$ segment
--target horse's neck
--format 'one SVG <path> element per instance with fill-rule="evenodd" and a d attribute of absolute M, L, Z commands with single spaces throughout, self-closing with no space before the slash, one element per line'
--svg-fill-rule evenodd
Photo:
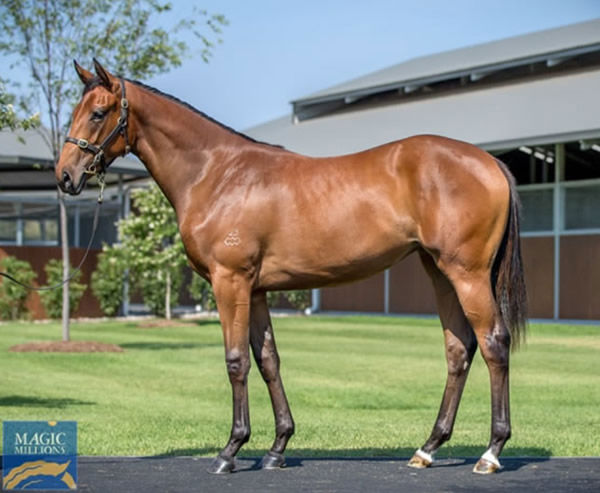
<path fill-rule="evenodd" d="M 132 109 L 131 125 L 135 134 L 132 150 L 140 159 L 177 211 L 182 202 L 187 200 L 188 190 L 208 173 L 208 167 L 213 168 L 222 163 L 215 157 L 219 150 L 227 149 L 229 155 L 233 154 L 237 148 L 243 147 L 244 143 L 242 138 L 186 107 L 176 102 L 137 86 L 134 91 L 130 91 L 130 105 Z"/>

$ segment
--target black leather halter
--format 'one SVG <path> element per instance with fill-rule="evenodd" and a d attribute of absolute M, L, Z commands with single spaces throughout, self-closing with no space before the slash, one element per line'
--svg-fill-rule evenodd
<path fill-rule="evenodd" d="M 126 98 L 125 85 L 123 79 L 119 77 L 122 95 L 120 105 L 120 115 L 116 126 L 103 141 L 100 145 L 91 144 L 87 139 L 79 139 L 67 136 L 64 141 L 70 143 L 77 145 L 81 150 L 92 153 L 94 157 L 91 163 L 85 168 L 84 173 L 94 175 L 104 174 L 107 168 L 105 156 L 105 150 L 114 140 L 120 134 L 125 138 L 125 151 L 123 155 L 129 154 L 130 150 L 128 139 L 127 127 L 128 123 L 128 110 L 129 104 Z"/>

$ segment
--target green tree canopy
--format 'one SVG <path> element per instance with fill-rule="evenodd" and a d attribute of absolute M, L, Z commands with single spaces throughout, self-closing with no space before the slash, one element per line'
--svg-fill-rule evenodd
<path fill-rule="evenodd" d="M 145 302 L 155 314 L 170 318 L 170 308 L 177 303 L 179 290 L 182 280 L 182 269 L 186 262 L 185 254 L 174 211 L 157 185 L 154 184 L 148 188 L 135 190 L 133 194 L 133 214 L 119 222 L 119 231 L 122 244 L 121 250 L 129 267 L 134 285 L 141 289 Z"/>
<path fill-rule="evenodd" d="M 184 56 L 191 53 L 186 40 L 191 36 L 197 40 L 202 58 L 208 60 L 226 22 L 225 17 L 192 7 L 189 12 L 170 13 L 172 4 L 157 0 L 3 0 L 0 4 L 0 54 L 13 61 L 11 68 L 17 66 L 27 74 L 25 84 L 18 87 L 17 81 L 12 81 L 19 94 L 18 105 L 26 114 L 40 113 L 44 126 L 39 129 L 50 150 L 54 161 L 58 159 L 68 123 L 68 116 L 81 91 L 80 83 L 72 67 L 72 60 L 77 59 L 84 64 L 90 62 L 93 57 L 106 61 L 113 71 L 134 78 L 148 78 L 180 65 Z M 69 259 L 66 210 L 63 197 L 59 191 L 61 238 L 63 250 L 63 280 L 69 276 Z M 63 340 L 69 340 L 69 307 L 68 282 L 63 289 Z M 14 124 L 14 109 L 9 101 L 5 106 L 5 120 L 9 127 Z"/>
<path fill-rule="evenodd" d="M 7 128 L 14 131 L 19 128 L 26 130 L 37 127 L 40 122 L 39 112 L 31 116 L 23 118 L 20 118 L 15 111 L 14 102 L 15 98 L 6 92 L 4 84 L 0 79 L 0 130 Z"/>

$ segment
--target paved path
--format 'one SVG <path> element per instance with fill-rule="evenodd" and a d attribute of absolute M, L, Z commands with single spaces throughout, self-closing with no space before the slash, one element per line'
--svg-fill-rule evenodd
<path fill-rule="evenodd" d="M 263 471 L 256 468 L 259 459 L 238 459 L 236 472 L 223 476 L 215 476 L 205 472 L 212 459 L 191 457 L 135 458 L 105 457 L 79 457 L 78 491 L 82 493 L 126 492 L 131 493 L 239 492 L 326 493 L 334 492 L 355 493 L 406 492 L 448 493 L 509 491 L 533 493 L 600 492 L 600 458 L 502 458 L 504 469 L 493 476 L 479 476 L 470 472 L 476 459 L 440 459 L 429 470 L 414 470 L 406 467 L 406 459 L 343 458 L 335 459 L 308 459 L 288 458 L 288 467 L 282 470 Z"/>

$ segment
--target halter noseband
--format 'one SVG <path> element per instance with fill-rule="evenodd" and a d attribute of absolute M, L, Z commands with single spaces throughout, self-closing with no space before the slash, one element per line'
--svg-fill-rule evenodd
<path fill-rule="evenodd" d="M 123 155 L 129 154 L 130 150 L 128 139 L 127 127 L 128 123 L 128 112 L 129 104 L 126 98 L 125 85 L 123 79 L 119 78 L 122 94 L 120 105 L 120 115 L 116 126 L 103 141 L 100 145 L 91 144 L 87 139 L 79 139 L 67 136 L 64 141 L 70 143 L 77 145 L 81 150 L 92 153 L 94 157 L 90 165 L 85 168 L 84 173 L 91 175 L 102 175 L 106 170 L 105 150 L 120 133 L 125 139 L 125 151 Z"/>

